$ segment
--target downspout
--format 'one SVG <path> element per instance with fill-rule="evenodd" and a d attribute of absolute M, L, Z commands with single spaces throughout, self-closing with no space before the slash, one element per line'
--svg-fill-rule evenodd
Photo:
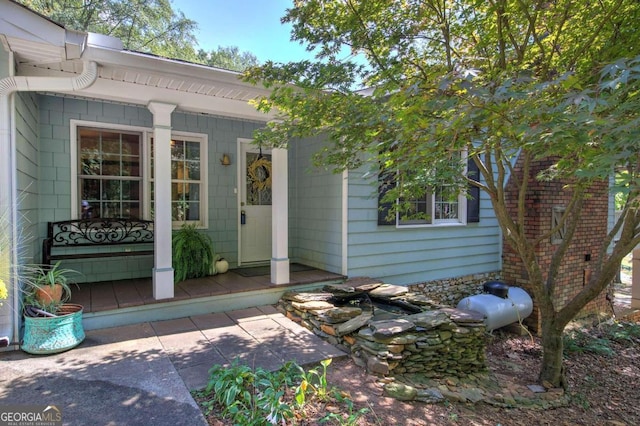
<path fill-rule="evenodd" d="M 0 211 L 7 212 L 8 218 L 8 224 L 0 224 L 0 232 L 4 232 L 10 242 L 9 253 L 9 280 L 6 284 L 9 291 L 9 298 L 0 309 L 0 347 L 10 345 L 18 346 L 20 315 L 19 283 L 17 279 L 18 257 L 18 210 L 16 146 L 16 136 L 13 130 L 16 121 L 12 113 L 13 97 L 14 92 L 31 91 L 64 92 L 81 90 L 89 87 L 97 80 L 98 68 L 95 62 L 83 61 L 83 70 L 81 74 L 70 78 L 52 77 L 18 76 L 11 76 L 0 80 L 0 181 L 8 183 L 4 191 L 0 191 Z M 13 327 L 1 321 L 7 308 L 13 312 Z"/>

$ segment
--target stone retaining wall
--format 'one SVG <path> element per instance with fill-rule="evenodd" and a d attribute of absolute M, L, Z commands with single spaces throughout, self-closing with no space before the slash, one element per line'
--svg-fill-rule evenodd
<path fill-rule="evenodd" d="M 493 273 L 470 275 L 458 277 L 413 284 L 408 286 L 410 291 L 423 294 L 427 296 L 438 303 L 449 306 L 457 306 L 458 302 L 466 297 L 483 293 L 483 284 L 487 281 L 496 280 L 500 280 L 500 273 Z"/>
<path fill-rule="evenodd" d="M 286 292 L 278 303 L 278 309 L 292 320 L 304 326 L 351 355 L 355 362 L 374 374 L 389 375 L 417 373 L 430 377 L 464 377 L 472 373 L 486 371 L 485 356 L 484 324 L 482 315 L 475 312 L 456 309 L 439 305 L 423 295 L 411 292 L 406 287 L 377 283 L 352 286 L 348 282 L 344 285 L 324 287 L 323 292 L 313 293 Z M 374 302 L 399 304 L 419 312 L 408 314 L 391 313 L 375 306 Z M 357 307 L 353 300 L 359 300 Z"/>

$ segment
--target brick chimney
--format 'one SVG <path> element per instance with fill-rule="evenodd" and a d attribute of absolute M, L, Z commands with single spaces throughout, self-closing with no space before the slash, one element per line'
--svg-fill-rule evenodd
<path fill-rule="evenodd" d="M 607 235 L 609 202 L 607 181 L 594 183 L 589 191 L 591 195 L 585 200 L 582 210 L 581 221 L 574 235 L 573 241 L 566 253 L 556 281 L 556 309 L 560 309 L 571 298 L 581 290 L 590 277 L 592 269 L 596 264 L 600 245 Z M 568 206 L 572 190 L 564 188 L 564 182 L 549 182 L 536 180 L 536 176 L 556 161 L 550 159 L 533 162 L 528 180 L 528 191 L 526 197 L 525 229 L 529 239 L 534 239 L 551 230 L 554 220 L 561 216 L 564 210 Z M 521 287 L 528 291 L 534 299 L 534 310 L 531 316 L 525 321 L 528 326 L 536 331 L 540 329 L 540 320 L 538 306 L 529 284 L 528 275 L 520 258 L 504 239 L 502 279 L 510 285 Z M 563 232 L 558 232 L 553 237 L 543 240 L 535 249 L 545 280 L 554 253 L 563 237 Z M 608 312 L 610 308 L 604 292 L 582 310 L 581 316 L 599 312 Z M 518 191 L 511 178 L 506 189 L 506 197 L 512 217 L 516 218 Z M 522 159 L 518 159 L 514 172 L 519 179 L 523 179 Z"/>

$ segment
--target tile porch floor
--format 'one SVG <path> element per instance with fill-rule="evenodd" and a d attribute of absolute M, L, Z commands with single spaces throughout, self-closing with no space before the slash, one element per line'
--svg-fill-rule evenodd
<path fill-rule="evenodd" d="M 95 312 L 125 308 L 163 302 L 167 302 L 238 293 L 257 290 L 274 288 L 269 275 L 250 277 L 244 277 L 231 270 L 227 273 L 196 279 L 191 279 L 176 284 L 174 298 L 159 301 L 153 299 L 152 284 L 151 278 L 147 278 L 100 282 L 96 283 L 82 283 L 73 289 L 71 302 L 83 305 L 86 312 Z M 343 279 L 342 275 L 316 269 L 290 273 L 290 283 L 276 286 L 282 288 L 303 284 Z"/>

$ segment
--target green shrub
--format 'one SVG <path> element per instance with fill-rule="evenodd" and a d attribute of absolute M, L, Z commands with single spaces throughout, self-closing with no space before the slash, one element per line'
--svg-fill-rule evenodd
<path fill-rule="evenodd" d="M 197 278 L 209 275 L 214 261 L 214 255 L 212 242 L 209 236 L 203 233 L 197 231 L 196 226 L 192 224 L 183 224 L 180 230 L 174 232 L 172 239 L 172 250 L 174 274 L 174 280 L 176 283 L 191 278 Z"/>

